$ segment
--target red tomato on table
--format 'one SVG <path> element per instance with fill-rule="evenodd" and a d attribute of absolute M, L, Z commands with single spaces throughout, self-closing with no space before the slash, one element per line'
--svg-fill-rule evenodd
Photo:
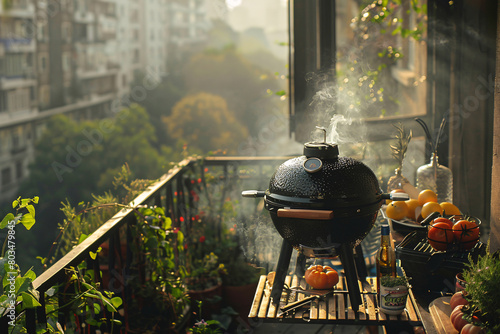
<path fill-rule="evenodd" d="M 454 236 L 452 228 L 448 224 L 443 222 L 438 222 L 440 223 L 432 224 L 428 232 L 428 240 L 433 249 L 437 251 L 444 251 L 448 249 L 448 245 L 454 242 Z"/>
<path fill-rule="evenodd" d="M 479 227 L 477 223 L 472 221 L 466 220 L 460 220 L 453 225 L 453 232 L 455 236 L 456 241 L 460 243 L 461 247 L 467 250 L 473 248 L 479 239 Z"/>

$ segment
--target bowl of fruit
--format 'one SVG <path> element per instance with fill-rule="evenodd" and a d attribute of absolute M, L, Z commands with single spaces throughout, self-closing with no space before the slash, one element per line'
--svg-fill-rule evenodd
<path fill-rule="evenodd" d="M 417 198 L 411 198 L 405 201 L 387 201 L 386 204 L 385 211 L 382 212 L 385 217 L 391 219 L 393 223 L 393 229 L 398 232 L 404 234 L 408 233 L 414 230 L 423 230 L 427 229 L 427 226 L 422 226 L 421 223 L 427 217 L 436 212 L 440 215 L 447 217 L 458 215 L 462 215 L 458 207 L 452 203 L 448 202 L 444 202 L 438 203 L 438 198 L 435 192 L 429 189 L 426 189 L 419 192 Z M 390 192 L 405 192 L 401 189 L 397 189 Z"/>
<path fill-rule="evenodd" d="M 446 217 L 440 216 L 433 219 L 428 226 L 427 239 L 432 248 L 436 251 L 470 251 L 479 242 L 480 228 L 481 221 L 475 217 L 460 215 L 452 215 L 454 216 Z"/>

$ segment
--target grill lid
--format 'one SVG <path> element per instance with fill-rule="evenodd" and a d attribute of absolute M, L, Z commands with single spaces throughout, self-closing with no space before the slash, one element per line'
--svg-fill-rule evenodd
<path fill-rule="evenodd" d="M 338 145 L 323 143 L 305 143 L 304 148 L 304 155 L 287 161 L 278 167 L 271 178 L 268 190 L 266 192 L 266 201 L 273 206 L 331 209 L 335 208 L 374 205 L 380 204 L 382 193 L 375 175 L 371 169 L 360 161 L 347 157 L 339 157 Z"/>

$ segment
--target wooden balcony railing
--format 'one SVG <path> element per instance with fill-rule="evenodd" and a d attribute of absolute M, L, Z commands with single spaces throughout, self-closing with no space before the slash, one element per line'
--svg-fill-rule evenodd
<path fill-rule="evenodd" d="M 120 261 L 115 254 L 119 253 L 119 234 L 122 227 L 127 228 L 137 223 L 134 209 L 145 205 L 152 206 L 156 205 L 165 208 L 167 215 L 178 225 L 191 220 L 192 208 L 194 207 L 191 189 L 195 184 L 206 186 L 205 176 L 207 172 L 217 176 L 220 183 L 219 189 L 223 192 L 217 198 L 225 199 L 229 196 L 236 196 L 246 189 L 265 189 L 275 167 L 290 157 L 209 157 L 207 158 L 189 158 L 182 161 L 145 190 L 130 203 L 127 208 L 122 209 L 84 240 L 42 273 L 33 282 L 33 288 L 39 292 L 40 307 L 25 309 L 25 327 L 28 333 L 35 333 L 41 328 L 47 328 L 47 316 L 45 312 L 45 293 L 50 289 L 67 281 L 67 269 L 86 262 L 88 268 L 93 268 L 99 272 L 99 257 L 93 259 L 89 256 L 89 252 L 95 252 L 105 242 L 109 242 L 108 263 L 110 269 L 117 269 L 120 273 L 128 268 L 115 268 Z M 9 333 L 9 318 L 5 316 L 0 319 L 0 333 Z M 58 321 L 64 325 L 64 317 L 60 314 Z M 129 255 L 124 265 L 129 266 Z M 215 207 L 223 203 L 210 203 Z M 131 252 L 131 248 L 127 246 L 127 252 Z M 240 189 L 234 186 L 238 183 Z M 124 289 L 130 288 L 125 284 Z M 131 242 L 129 237 L 126 242 Z"/>

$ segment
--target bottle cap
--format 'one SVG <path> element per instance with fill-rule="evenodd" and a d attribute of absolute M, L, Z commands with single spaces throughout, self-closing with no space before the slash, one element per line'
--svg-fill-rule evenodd
<path fill-rule="evenodd" d="M 381 234 L 384 235 L 388 235 L 390 234 L 390 230 L 389 225 L 381 225 Z"/>

